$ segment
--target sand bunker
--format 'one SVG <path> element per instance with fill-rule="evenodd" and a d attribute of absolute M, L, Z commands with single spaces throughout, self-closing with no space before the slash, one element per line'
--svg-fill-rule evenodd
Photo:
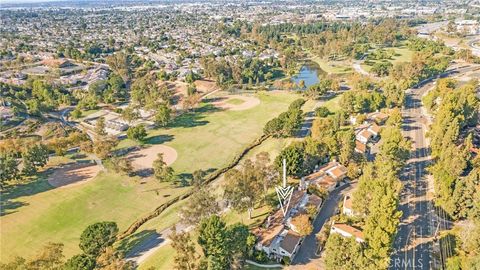
<path fill-rule="evenodd" d="M 76 163 L 74 164 L 67 164 L 57 169 L 49 176 L 48 180 L 49 184 L 55 187 L 61 187 L 77 183 L 82 183 L 92 179 L 96 176 L 101 169 L 97 164 L 93 163 L 86 163 L 84 164 Z"/>
<path fill-rule="evenodd" d="M 154 145 L 147 148 L 145 148 L 131 152 L 128 156 L 128 158 L 132 159 L 132 164 L 136 170 L 143 169 L 147 169 L 152 168 L 153 163 L 157 158 L 158 153 L 163 153 L 163 158 L 167 165 L 171 165 L 177 158 L 177 153 L 175 149 L 171 147 L 164 145 Z"/>
<path fill-rule="evenodd" d="M 260 100 L 257 98 L 252 96 L 234 95 L 229 95 L 231 96 L 222 97 L 212 103 L 217 107 L 228 110 L 236 111 L 240 111 L 250 109 L 260 104 Z"/>

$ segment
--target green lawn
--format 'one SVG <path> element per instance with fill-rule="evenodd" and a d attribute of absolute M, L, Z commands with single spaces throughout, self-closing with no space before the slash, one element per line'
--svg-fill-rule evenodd
<path fill-rule="evenodd" d="M 323 70 L 329 74 L 344 74 L 352 72 L 352 68 L 350 64 L 349 64 L 344 61 L 330 61 L 326 59 L 321 58 L 317 56 L 313 56 L 312 55 L 311 60 L 318 64 L 322 70 Z"/>
<path fill-rule="evenodd" d="M 395 51 L 395 56 L 391 59 L 386 60 L 394 65 L 398 63 L 404 62 L 408 62 L 412 61 L 412 59 L 414 52 L 406 47 L 407 46 L 403 46 L 399 47 L 388 47 L 384 48 L 385 50 L 392 49 Z M 361 64 L 362 68 L 368 72 L 369 72 L 374 63 L 381 62 L 381 60 L 370 60 L 368 65 L 365 61 Z"/>
<path fill-rule="evenodd" d="M 125 229 L 131 222 L 146 212 L 154 209 L 156 204 L 166 200 L 170 195 L 182 192 L 166 183 L 161 184 L 153 180 L 148 181 L 144 184 L 140 185 L 137 178 L 131 178 L 109 173 L 101 173 L 98 177 L 86 183 L 66 188 L 52 189 L 44 178 L 31 185 L 29 194 L 24 194 L 22 190 L 2 197 L 2 202 L 23 204 L 13 212 L 1 217 L 2 230 L 1 235 L 1 260 L 4 261 L 14 255 L 19 255 L 28 257 L 35 253 L 41 246 L 48 242 L 60 242 L 65 244 L 65 256 L 71 256 L 80 251 L 78 247 L 79 236 L 85 227 L 97 221 L 116 221 L 121 230 Z"/>
<path fill-rule="evenodd" d="M 154 253 L 137 268 L 140 270 L 146 270 L 152 267 L 157 270 L 168 269 L 173 269 L 172 267 L 174 263 L 174 255 L 175 251 L 171 245 L 170 244 L 166 244 L 166 245 L 160 248 Z"/>
<path fill-rule="evenodd" d="M 97 221 L 116 221 L 122 231 L 135 220 L 151 211 L 163 202 L 188 190 L 188 188 L 174 187 L 166 183 L 159 183 L 153 180 L 147 180 L 142 184 L 140 178 L 132 178 L 110 173 L 103 173 L 87 183 L 53 190 L 44 178 L 25 187 L 15 189 L 1 198 L 2 206 L 9 205 L 10 213 L 0 217 L 1 229 L 0 261 L 7 261 L 15 255 L 30 257 L 43 245 L 48 241 L 65 243 L 65 255 L 69 257 L 79 252 L 78 244 L 79 236 L 85 227 Z M 251 109 L 243 111 L 217 111 L 205 104 L 198 113 L 180 116 L 170 128 L 149 131 L 148 143 L 164 143 L 176 149 L 179 157 L 172 166 L 180 176 L 188 178 L 193 171 L 199 169 L 210 170 L 223 167 L 244 147 L 262 134 L 264 123 L 287 109 L 288 105 L 299 96 L 295 94 L 283 92 L 257 94 L 262 103 Z M 178 219 L 177 212 L 181 203 L 166 210 L 160 217 L 144 225 L 159 230 L 171 226 Z M 134 145 L 132 141 L 126 140 L 121 142 L 121 146 Z"/>

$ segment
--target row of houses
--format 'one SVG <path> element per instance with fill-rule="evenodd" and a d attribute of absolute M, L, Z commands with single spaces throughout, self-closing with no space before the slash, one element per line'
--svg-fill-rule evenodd
<path fill-rule="evenodd" d="M 319 212 L 322 205 L 322 198 L 314 194 L 307 193 L 308 186 L 312 186 L 329 191 L 334 190 L 337 186 L 341 185 L 347 174 L 346 167 L 335 161 L 333 161 L 320 168 L 315 172 L 301 179 L 300 185 L 293 193 L 290 202 L 290 206 L 285 216 L 280 208 L 269 216 L 264 224 L 253 231 L 257 238 L 256 250 L 264 251 L 271 259 L 279 261 L 286 257 L 292 261 L 302 244 L 303 238 L 299 233 L 292 221 L 297 216 L 307 213 L 307 209 L 313 208 L 316 209 L 315 217 Z"/>
<path fill-rule="evenodd" d="M 322 204 L 322 199 L 316 195 L 312 194 L 308 194 L 304 188 L 299 187 L 298 189 L 293 192 L 290 202 L 290 206 L 285 216 L 283 214 L 282 210 L 279 209 L 269 216 L 264 224 L 253 231 L 257 238 L 256 250 L 263 251 L 271 258 L 279 261 L 286 257 L 287 257 L 292 261 L 300 247 L 304 237 L 300 235 L 297 228 L 292 224 L 292 220 L 298 215 L 306 213 L 306 209 L 312 205 L 318 213 Z"/>
<path fill-rule="evenodd" d="M 370 148 L 371 144 L 378 142 L 379 137 L 381 129 L 381 125 L 385 123 L 389 116 L 382 112 L 375 112 L 367 115 L 365 122 L 358 126 L 355 130 L 356 141 L 355 142 L 355 152 L 366 155 L 370 154 Z M 350 121 L 354 124 L 356 123 L 356 118 L 352 117 Z"/>

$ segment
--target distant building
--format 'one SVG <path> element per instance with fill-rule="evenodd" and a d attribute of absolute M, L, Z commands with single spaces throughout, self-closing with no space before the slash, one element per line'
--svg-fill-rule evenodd
<path fill-rule="evenodd" d="M 4 122 L 5 121 L 9 120 L 14 117 L 14 113 L 12 108 L 4 106 L 0 106 L 0 120 L 1 118 Z"/>
<path fill-rule="evenodd" d="M 456 20 L 455 23 L 456 27 L 458 32 L 465 33 L 468 35 L 476 35 L 480 34 L 480 31 L 479 22 L 475 20 Z"/>
<path fill-rule="evenodd" d="M 57 59 L 49 58 L 51 59 L 46 59 L 42 61 L 42 64 L 51 68 L 63 68 L 71 66 L 73 66 L 73 63 L 65 59 Z"/>

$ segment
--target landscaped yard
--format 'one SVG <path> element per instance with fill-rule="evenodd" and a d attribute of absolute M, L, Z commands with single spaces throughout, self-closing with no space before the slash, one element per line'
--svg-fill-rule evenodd
<path fill-rule="evenodd" d="M 37 182 L 28 185 L 28 192 L 20 187 L 2 195 L 2 207 L 8 205 L 11 212 L 1 217 L 0 221 L 2 225 L 0 255 L 1 262 L 7 261 L 15 255 L 29 257 L 36 253 L 42 245 L 48 242 L 61 242 L 65 244 L 65 256 L 69 257 L 79 252 L 78 243 L 81 232 L 87 225 L 100 221 L 116 221 L 122 231 L 136 219 L 173 197 L 187 191 L 188 188 L 174 187 L 167 183 L 158 183 L 157 181 L 134 178 L 103 172 L 93 180 L 77 185 L 54 189 L 49 186 L 44 177 Z M 188 178 L 193 171 L 199 169 L 217 169 L 226 165 L 240 150 L 262 134 L 264 123 L 287 109 L 288 105 L 299 96 L 295 94 L 282 92 L 257 94 L 262 104 L 245 111 L 219 111 L 206 104 L 195 114 L 181 115 L 170 128 L 149 131 L 148 144 L 164 143 L 177 151 L 178 157 L 172 166 L 182 177 Z M 175 223 L 181 202 L 166 210 L 160 217 L 144 225 L 157 229 L 166 228 Z M 126 140 L 121 142 L 121 146 L 136 145 L 134 141 Z"/>

